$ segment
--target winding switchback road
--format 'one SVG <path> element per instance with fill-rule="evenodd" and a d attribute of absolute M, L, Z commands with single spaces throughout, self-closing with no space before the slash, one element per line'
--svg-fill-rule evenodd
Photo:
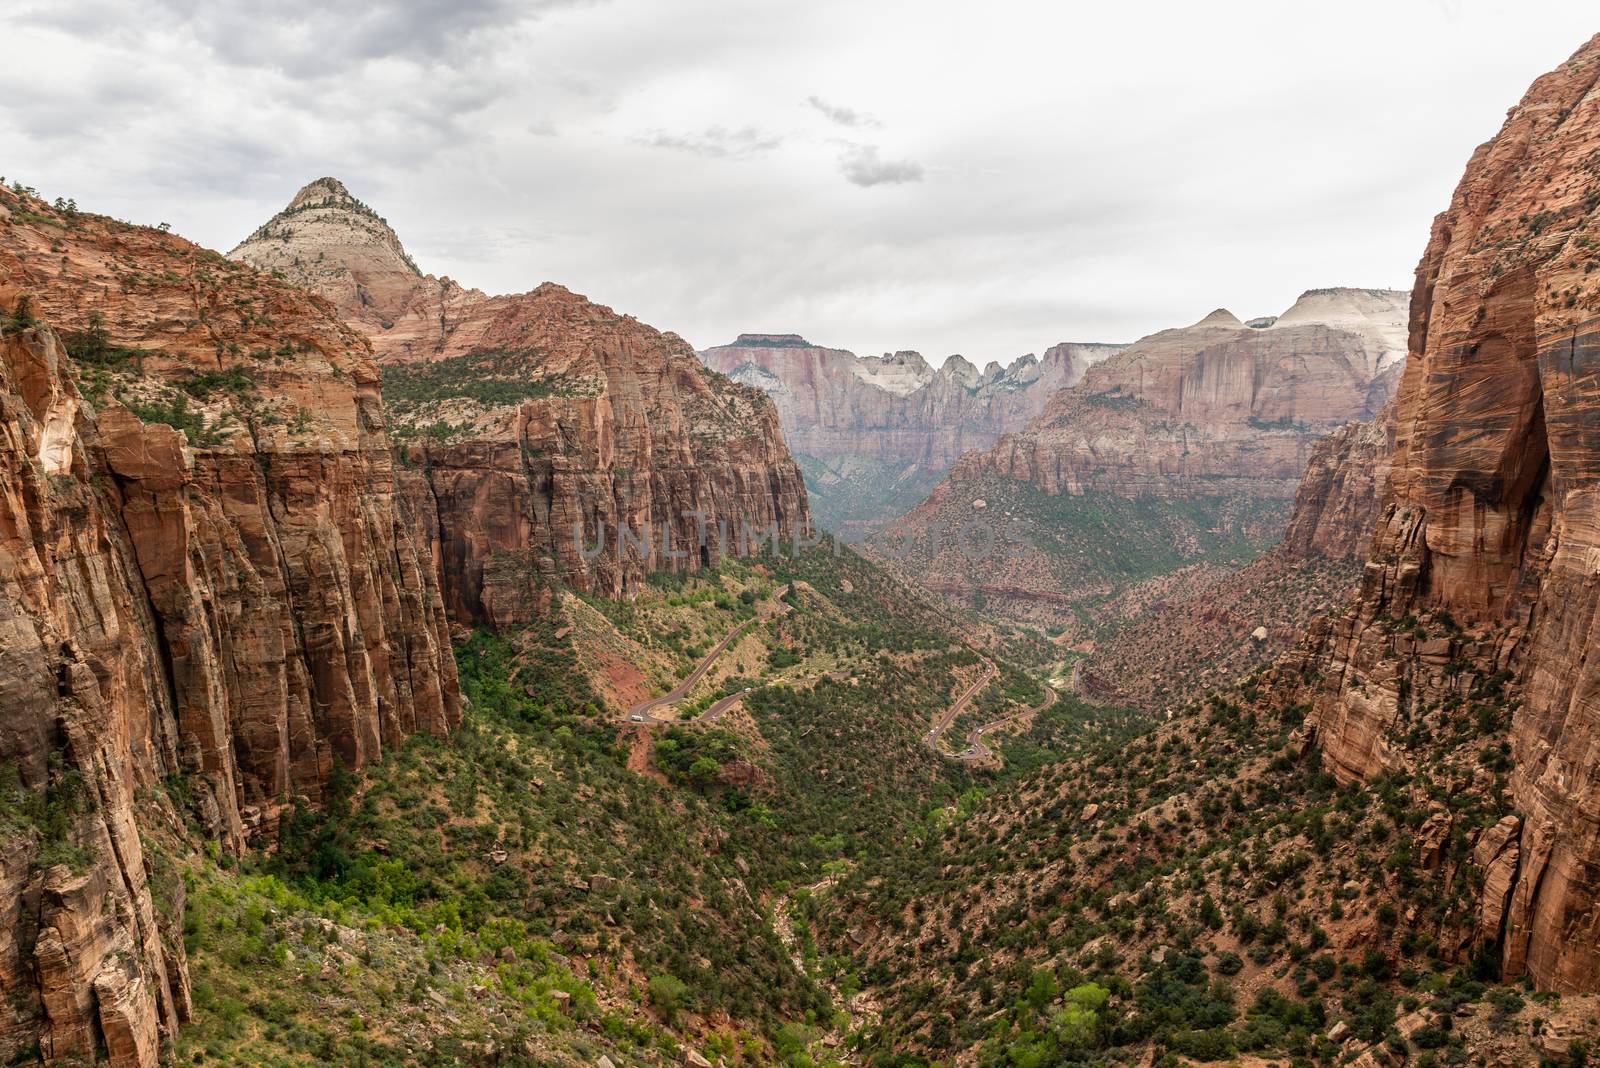
<path fill-rule="evenodd" d="M 939 753 L 938 741 L 975 696 L 994 679 L 998 672 L 996 665 L 988 657 L 974 649 L 974 653 L 982 660 L 985 666 L 984 674 L 963 692 L 953 704 L 936 720 L 924 739 L 924 744 Z"/>
<path fill-rule="evenodd" d="M 674 704 L 683 699 L 710 669 L 718 658 L 753 624 L 758 621 L 759 617 L 746 620 L 733 627 L 677 686 L 667 693 L 640 703 L 629 710 L 628 721 L 635 724 L 660 725 L 678 721 L 659 718 L 652 713 L 654 709 Z M 699 716 L 689 722 L 713 722 L 738 700 L 751 691 L 750 687 L 720 699 Z M 775 607 L 790 587 L 785 585 L 774 592 L 767 603 Z"/>
<path fill-rule="evenodd" d="M 960 760 L 973 762 L 986 759 L 992 755 L 993 751 L 983 740 L 986 735 L 1016 722 L 1044 711 L 1053 706 L 1058 698 L 1057 690 L 1045 684 L 1046 698 L 1041 704 L 995 721 L 980 726 L 971 731 L 968 736 L 969 748 L 956 756 Z"/>
<path fill-rule="evenodd" d="M 938 741 L 970 702 L 998 673 L 992 660 L 973 649 L 985 665 L 985 674 L 962 694 L 937 720 L 924 739 L 924 744 L 937 753 L 950 759 L 971 763 L 985 760 L 993 755 L 993 749 L 983 740 L 988 734 L 1039 713 L 1053 706 L 1058 698 L 1057 690 L 1045 684 L 1046 696 L 1041 704 L 975 727 L 967 736 L 968 748 L 958 753 L 949 753 L 939 748 Z"/>

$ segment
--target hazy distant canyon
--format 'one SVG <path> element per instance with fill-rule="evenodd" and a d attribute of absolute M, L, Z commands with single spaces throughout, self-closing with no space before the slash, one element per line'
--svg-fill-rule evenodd
<path fill-rule="evenodd" d="M 868 357 L 813 344 L 795 334 L 750 334 L 700 353 L 708 365 L 773 397 L 789 445 L 803 469 L 819 522 L 852 541 L 868 536 L 921 502 L 961 459 L 956 482 L 981 469 L 1034 483 L 1047 493 L 1080 493 L 1091 487 L 1127 495 L 1187 493 L 1212 480 L 1253 481 L 1259 494 L 1290 499 L 1315 441 L 1346 422 L 1373 417 L 1394 390 L 1405 356 L 1408 294 L 1380 290 L 1310 290 L 1282 315 L 1243 321 L 1221 309 L 1191 327 L 1170 330 L 1127 344 L 1062 343 L 1003 367 L 993 362 L 981 371 L 957 354 L 935 370 L 915 351 Z"/>

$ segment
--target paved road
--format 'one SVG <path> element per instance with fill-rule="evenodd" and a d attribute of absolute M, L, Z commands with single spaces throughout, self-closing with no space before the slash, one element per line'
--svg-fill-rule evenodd
<path fill-rule="evenodd" d="M 974 651 L 984 663 L 985 671 L 981 678 L 969 687 L 936 721 L 924 739 L 924 744 L 939 753 L 938 741 L 970 702 L 998 674 L 994 662 L 974 649 Z"/>
<path fill-rule="evenodd" d="M 718 658 L 757 620 L 751 618 L 735 626 L 695 667 L 674 689 L 663 695 L 641 702 L 628 711 L 628 722 L 655 726 L 679 721 L 671 719 L 661 719 L 653 714 L 654 709 L 674 704 L 683 699 L 709 670 Z M 736 701 L 751 690 L 747 688 L 721 699 L 691 722 L 713 722 Z M 775 606 L 788 590 L 787 585 L 775 591 L 768 603 Z"/>
<path fill-rule="evenodd" d="M 969 748 L 957 755 L 957 759 L 973 762 L 986 759 L 991 756 L 993 751 L 983 740 L 984 736 L 1022 719 L 1043 712 L 1052 706 L 1058 698 L 1056 690 L 1046 684 L 1046 698 L 1041 704 L 1010 716 L 980 726 L 971 731 L 968 736 Z"/>
<path fill-rule="evenodd" d="M 692 721 L 696 723 L 707 723 L 714 722 L 730 707 L 754 690 L 754 687 L 747 687 L 721 699 L 712 705 L 703 713 Z"/>
<path fill-rule="evenodd" d="M 997 669 L 991 660 L 974 649 L 986 666 L 985 675 L 965 691 L 958 699 L 935 723 L 924 739 L 924 744 L 934 751 L 948 758 L 970 763 L 986 760 L 993 755 L 993 751 L 983 739 L 986 735 L 1050 708 L 1058 698 L 1056 690 L 1046 684 L 1046 699 L 1039 705 L 975 727 L 967 736 L 968 748 L 958 753 L 949 753 L 939 748 L 938 741 L 980 690 L 996 677 Z"/>
<path fill-rule="evenodd" d="M 935 722 L 922 741 L 928 748 L 948 758 L 966 762 L 976 762 L 989 758 L 994 752 L 983 740 L 986 735 L 1051 707 L 1057 699 L 1057 691 L 1046 685 L 1046 699 L 1040 705 L 976 727 L 967 736 L 968 748 L 959 753 L 947 753 L 939 748 L 939 740 L 972 701 L 999 673 L 992 659 L 973 649 L 985 666 L 984 674 L 962 693 Z M 653 710 L 680 702 L 707 673 L 718 658 L 757 620 L 753 619 L 736 624 L 675 688 L 663 695 L 643 701 L 629 710 L 628 721 L 633 724 L 656 726 L 681 721 L 656 717 Z M 684 722 L 713 723 L 755 688 L 748 687 L 719 699 L 698 716 Z M 785 585 L 773 593 L 767 605 L 776 607 L 789 588 Z M 1079 666 L 1075 666 L 1073 679 L 1076 683 Z"/>

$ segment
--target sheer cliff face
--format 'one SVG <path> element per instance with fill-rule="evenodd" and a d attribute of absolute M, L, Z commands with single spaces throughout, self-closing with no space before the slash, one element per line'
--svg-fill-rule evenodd
<path fill-rule="evenodd" d="M 1374 417 L 1392 393 L 1404 357 L 1406 295 L 1389 291 L 1323 290 L 1306 293 L 1292 309 L 1263 327 L 1248 326 L 1221 309 L 1193 326 L 1152 335 L 1088 371 L 1077 388 L 1057 393 L 1040 417 L 1023 432 L 1003 439 L 990 451 L 968 457 L 951 473 L 953 481 L 988 473 L 1031 482 L 1049 494 L 1103 490 L 1127 497 L 1150 495 L 1177 497 L 1234 486 L 1255 496 L 1293 498 L 1316 441 L 1349 421 Z"/>
<path fill-rule="evenodd" d="M 443 732 L 459 718 L 459 701 L 438 589 L 398 509 L 374 366 L 364 341 L 307 296 L 164 233 L 47 207 L 44 203 L 0 192 L 0 567 L 0 770 L 64 819 L 0 827 L 0 981 L 12 1010 L 0 1023 L 0 1052 L 37 1042 L 49 1057 L 91 1056 L 98 1045 L 116 1065 L 154 1065 L 161 1037 L 187 1014 L 180 880 L 146 851 L 145 832 L 181 825 L 160 784 L 181 775 L 192 817 L 225 849 L 236 850 L 286 797 L 317 797 L 336 759 L 358 767 L 414 731 Z M 79 391 L 60 339 L 73 334 Z"/>
<path fill-rule="evenodd" d="M 808 510 L 801 474 L 784 444 L 776 411 L 763 394 L 706 370 L 688 344 L 550 283 L 524 295 L 490 296 L 415 271 L 390 229 L 330 178 L 304 188 L 291 205 L 229 255 L 277 272 L 326 296 L 350 325 L 368 338 L 386 371 L 385 395 L 401 446 L 402 484 L 423 520 L 427 549 L 440 564 L 448 608 L 457 620 L 511 625 L 534 617 L 546 578 L 607 595 L 622 594 L 652 570 L 694 568 L 746 550 L 751 539 L 777 530 L 787 537 L 807 526 Z"/>
<path fill-rule="evenodd" d="M 1042 360 L 1027 355 L 1007 369 L 994 366 L 984 373 L 956 355 L 935 372 L 915 352 L 864 360 L 847 351 L 813 346 L 792 335 L 742 335 L 734 344 L 707 349 L 700 355 L 712 369 L 765 389 L 773 398 L 792 449 L 830 462 L 857 456 L 943 471 L 965 452 L 991 444 L 1001 434 L 1022 429 L 1056 390 L 1076 385 L 1093 363 L 1117 353 L 1123 346 L 1062 344 L 1049 349 Z"/>
<path fill-rule="evenodd" d="M 1384 500 L 1394 449 L 1393 409 L 1388 408 L 1375 420 L 1348 424 L 1315 444 L 1296 495 L 1294 507 L 1283 541 L 1283 551 L 1293 559 L 1316 557 L 1360 562 L 1365 561 Z"/>
<path fill-rule="evenodd" d="M 1461 665 L 1514 672 L 1522 697 L 1511 726 L 1513 815 L 1478 842 L 1479 865 L 1485 870 L 1481 936 L 1503 946 L 1505 971 L 1557 989 L 1594 989 L 1600 979 L 1600 664 L 1590 653 L 1600 635 L 1600 499 L 1595 458 L 1600 451 L 1600 286 L 1594 237 L 1600 209 L 1600 37 L 1561 68 L 1537 82 L 1494 140 L 1476 152 L 1417 269 L 1410 358 L 1397 398 L 1391 499 L 1379 523 L 1360 601 L 1332 626 L 1323 667 L 1329 681 L 1311 717 L 1328 764 L 1343 777 L 1369 777 L 1408 764 L 1401 736 L 1421 703 L 1449 698 L 1465 684 Z M 1418 648 L 1387 621 L 1442 611 L 1461 631 Z"/>
<path fill-rule="evenodd" d="M 1046 351 L 1042 360 L 1029 354 L 1005 369 L 994 363 L 983 372 L 959 356 L 952 356 L 936 372 L 914 351 L 863 359 L 847 351 L 812 345 L 797 335 L 745 334 L 730 345 L 706 349 L 700 355 L 710 367 L 769 394 L 776 405 L 787 441 L 806 466 L 819 517 L 847 536 L 869 533 L 922 497 L 965 451 L 990 447 L 1002 434 L 1020 430 L 1041 411 L 1054 391 L 1076 385 L 1092 365 L 1121 351 L 1124 346 L 1063 343 Z"/>

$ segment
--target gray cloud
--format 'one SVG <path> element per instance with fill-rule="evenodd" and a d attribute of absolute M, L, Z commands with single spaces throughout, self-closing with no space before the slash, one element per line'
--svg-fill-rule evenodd
<path fill-rule="evenodd" d="M 888 184 L 900 184 L 923 181 L 924 170 L 921 164 L 910 160 L 888 160 L 880 158 L 880 151 L 877 145 L 850 145 L 840 157 L 840 168 L 847 181 L 862 188 Z"/>
<path fill-rule="evenodd" d="M 1304 288 L 1348 283 L 1402 287 L 1465 162 L 1536 75 L 1553 68 L 1593 32 L 1593 0 L 1540 0 L 1538 20 L 1510 4 L 1361 0 L 1285 13 L 1280 0 L 1091 5 L 992 0 L 976 22 L 958 0 L 928 0 L 907 20 L 904 0 L 811 0 L 805 5 L 643 0 L 289 0 L 268 9 L 244 0 L 19 0 L 6 15 L 6 62 L 0 65 L 0 134 L 6 175 L 112 216 L 172 226 L 211 248 L 231 248 L 313 177 L 332 173 L 390 220 L 424 269 L 497 293 L 553 280 L 704 346 L 753 328 L 794 330 L 869 353 L 913 347 L 936 359 L 958 350 L 980 365 L 1068 339 L 1124 340 L 1228 306 L 1245 316 L 1283 311 Z"/>
<path fill-rule="evenodd" d="M 634 142 L 642 146 L 680 151 L 707 158 L 722 159 L 742 159 L 778 148 L 783 142 L 783 137 L 748 126 L 732 130 L 721 126 L 711 126 L 695 134 L 671 134 L 659 130 L 634 137 Z"/>
<path fill-rule="evenodd" d="M 20 16 L 25 23 L 58 29 L 79 38 L 104 39 L 127 35 L 130 25 L 177 25 L 231 64 L 287 70 L 303 77 L 338 77 L 345 63 L 397 58 L 431 62 L 453 55 L 467 39 L 488 30 L 501 33 L 554 11 L 603 0 L 414 0 L 376 4 L 366 0 L 281 0 L 269 5 L 250 0 L 83 0 L 76 3 L 54 2 L 25 9 Z"/>
<path fill-rule="evenodd" d="M 835 124 L 850 128 L 877 127 L 882 125 L 872 116 L 848 107 L 833 105 L 814 95 L 807 98 L 807 104 Z"/>

